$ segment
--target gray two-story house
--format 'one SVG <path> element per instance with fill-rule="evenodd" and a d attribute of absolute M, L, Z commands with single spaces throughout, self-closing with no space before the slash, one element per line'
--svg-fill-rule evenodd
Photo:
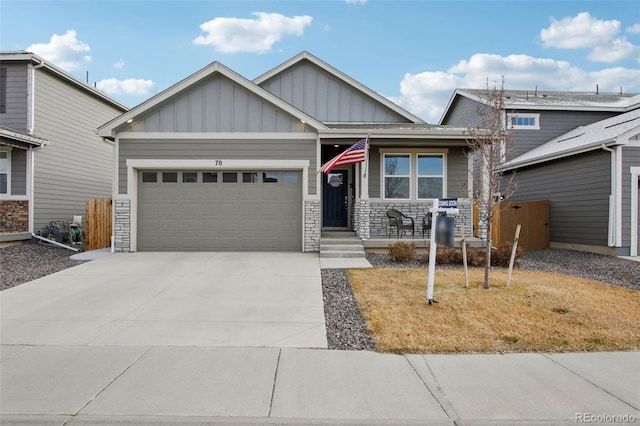
<path fill-rule="evenodd" d="M 508 160 L 501 169 L 506 173 L 517 173 L 517 189 L 512 197 L 512 201 L 549 200 L 550 215 L 549 230 L 551 247 L 578 249 L 614 255 L 637 255 L 639 235 L 638 216 L 638 174 L 640 170 L 640 145 L 637 140 L 640 129 L 640 95 L 617 93 L 602 93 L 505 90 L 504 125 L 511 130 L 511 149 Z M 478 109 L 487 107 L 483 99 L 483 90 L 458 89 L 454 93 L 439 123 L 469 127 L 477 125 L 479 117 Z"/>
<path fill-rule="evenodd" d="M 459 198 L 459 224 L 465 221 L 467 233 L 471 226 L 471 205 L 466 188 L 469 176 L 464 128 L 430 125 L 337 69 L 307 52 L 303 52 L 251 81 L 218 62 L 214 62 L 99 128 L 99 134 L 115 144 L 116 153 L 114 197 L 115 203 L 114 241 L 117 251 L 170 250 L 268 250 L 319 251 L 322 230 L 352 230 L 362 241 L 388 235 L 386 210 L 395 208 L 414 218 L 416 236 L 421 232 L 420 223 L 435 199 L 446 197 Z M 367 136 L 369 143 L 368 162 L 336 168 L 328 174 L 318 172 L 322 164 Z"/>
<path fill-rule="evenodd" d="M 86 199 L 110 197 L 113 178 L 113 146 L 97 136 L 96 129 L 100 124 L 127 111 L 127 107 L 35 54 L 23 51 L 0 52 L 0 241 L 6 241 L 26 239 L 53 220 L 71 220 L 74 215 L 84 215 Z"/>

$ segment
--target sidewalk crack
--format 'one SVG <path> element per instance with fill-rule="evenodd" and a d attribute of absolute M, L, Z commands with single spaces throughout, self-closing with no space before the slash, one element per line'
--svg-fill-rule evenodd
<path fill-rule="evenodd" d="M 274 376 L 271 394 L 269 406 L 269 410 L 267 416 L 270 419 L 271 415 L 273 404 L 273 400 L 275 392 L 275 389 L 277 378 L 279 368 L 279 364 L 282 351 L 281 347 L 278 351 L 278 355 L 276 363 L 276 367 L 274 372 Z"/>

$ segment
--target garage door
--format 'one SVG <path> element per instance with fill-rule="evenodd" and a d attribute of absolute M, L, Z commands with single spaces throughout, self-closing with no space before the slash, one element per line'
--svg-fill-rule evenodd
<path fill-rule="evenodd" d="M 138 176 L 138 251 L 216 251 L 220 250 L 257 251 L 301 251 L 302 237 L 302 196 L 300 171 L 139 171 Z"/>

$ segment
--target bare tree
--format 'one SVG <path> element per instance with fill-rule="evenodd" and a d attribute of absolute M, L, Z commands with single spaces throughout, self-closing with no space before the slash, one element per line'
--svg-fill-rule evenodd
<path fill-rule="evenodd" d="M 473 161 L 474 168 L 478 168 L 473 173 L 473 197 L 479 202 L 479 219 L 486 224 L 486 261 L 484 275 L 484 288 L 490 288 L 490 282 L 492 238 L 492 221 L 496 212 L 500 207 L 500 201 L 509 199 L 516 187 L 513 173 L 507 178 L 499 166 L 505 162 L 512 146 L 510 137 L 511 133 L 508 129 L 506 118 L 504 88 L 504 77 L 499 88 L 491 89 L 487 87 L 483 100 L 483 104 L 478 106 L 477 111 L 479 120 L 474 125 L 467 128 L 468 137 L 467 141 Z"/>

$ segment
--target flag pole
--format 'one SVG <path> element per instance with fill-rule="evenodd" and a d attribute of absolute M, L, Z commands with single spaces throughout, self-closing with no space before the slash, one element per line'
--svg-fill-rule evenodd
<path fill-rule="evenodd" d="M 365 170 L 363 176 L 365 178 L 367 177 L 369 165 L 369 142 L 371 134 L 369 130 L 365 143 Z"/>

